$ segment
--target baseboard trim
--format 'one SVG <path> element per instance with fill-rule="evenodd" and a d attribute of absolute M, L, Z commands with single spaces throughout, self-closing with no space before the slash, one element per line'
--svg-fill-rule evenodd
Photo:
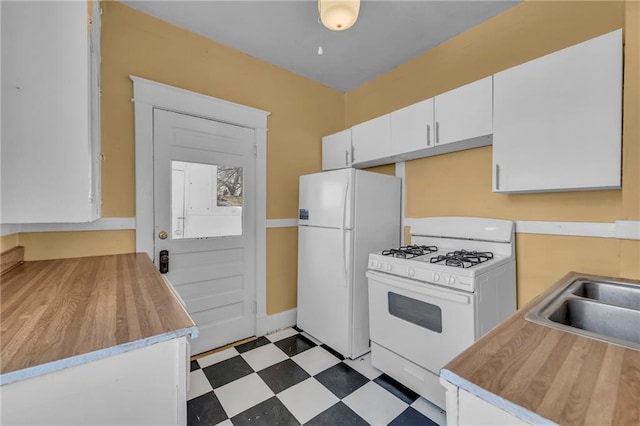
<path fill-rule="evenodd" d="M 297 321 L 297 308 L 270 315 L 257 316 L 256 336 L 263 336 L 267 334 L 278 330 L 296 325 Z"/>

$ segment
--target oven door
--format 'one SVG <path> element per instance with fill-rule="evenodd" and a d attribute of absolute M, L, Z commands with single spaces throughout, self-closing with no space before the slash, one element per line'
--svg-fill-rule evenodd
<path fill-rule="evenodd" d="M 369 291 L 370 333 L 372 341 L 425 368 L 438 375 L 441 368 L 474 342 L 475 330 L 475 294 L 389 275 L 373 271 L 367 272 Z"/>

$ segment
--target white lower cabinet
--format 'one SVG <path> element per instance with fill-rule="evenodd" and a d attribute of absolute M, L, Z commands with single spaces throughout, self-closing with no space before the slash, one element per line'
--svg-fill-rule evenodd
<path fill-rule="evenodd" d="M 604 189 L 621 188 L 622 64 L 622 30 L 617 30 L 498 73 L 494 77 L 493 188 L 493 192 L 529 192 Z"/>
<path fill-rule="evenodd" d="M 488 139 L 484 145 L 490 144 L 491 135 L 493 131 L 493 77 L 490 76 L 457 88 L 434 97 L 435 127 L 435 145 L 443 145 L 478 138 Z"/>
<path fill-rule="evenodd" d="M 352 127 L 352 139 L 353 153 L 352 162 L 355 167 L 367 167 L 392 162 L 388 160 L 391 155 L 391 125 L 390 114 L 387 114 L 359 124 Z"/>
<path fill-rule="evenodd" d="M 446 390 L 446 417 L 447 425 L 452 426 L 476 425 L 499 426 L 503 425 L 506 426 L 526 425 L 530 424 L 519 418 L 484 400 L 463 389 L 460 388 L 441 378 L 440 381 Z"/>
<path fill-rule="evenodd" d="M 347 129 L 342 131 L 322 138 L 322 170 L 324 171 L 351 167 L 353 151 L 351 137 L 351 129 Z"/>
<path fill-rule="evenodd" d="M 7 384 L 0 387 L 2 398 L 2 410 L 0 414 L 0 425 L 88 425 L 187 425 L 186 406 L 189 363 L 189 346 L 187 337 L 183 336 L 86 363 Z"/>
<path fill-rule="evenodd" d="M 100 76 L 100 2 L 93 1 L 90 23 L 87 1 L 47 1 L 41 2 L 21 1 L 13 2 L 1 1 L 1 13 L 2 64 L 1 75 L 2 92 L 1 107 L 1 201 L 0 223 L 58 223 L 89 222 L 101 217 L 100 177 Z"/>

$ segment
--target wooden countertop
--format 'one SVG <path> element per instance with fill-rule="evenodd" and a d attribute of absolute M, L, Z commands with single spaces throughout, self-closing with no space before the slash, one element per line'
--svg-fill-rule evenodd
<path fill-rule="evenodd" d="M 198 333 L 194 323 L 147 255 L 141 253 L 105 256 L 26 262 L 3 274 L 0 283 L 0 385 L 69 366 L 112 355 L 172 338 Z"/>
<path fill-rule="evenodd" d="M 579 424 L 604 425 L 640 425 L 640 352 L 536 324 L 524 319 L 526 313 L 557 287 L 579 276 L 596 276 L 571 272 L 546 291 L 486 335 L 444 367 L 441 377 L 493 403 L 503 409 L 526 420 L 533 417 L 517 415 L 527 410 L 553 422 L 565 425 Z M 640 285 L 638 281 L 617 279 L 616 280 Z"/>

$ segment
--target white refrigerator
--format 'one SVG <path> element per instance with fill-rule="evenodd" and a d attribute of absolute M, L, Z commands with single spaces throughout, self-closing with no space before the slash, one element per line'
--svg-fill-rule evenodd
<path fill-rule="evenodd" d="M 297 323 L 300 328 L 347 358 L 355 358 L 369 351 L 369 331 L 368 298 L 366 272 L 369 253 L 399 246 L 400 236 L 401 190 L 401 180 L 397 177 L 353 169 L 343 169 L 300 176 L 298 235 L 298 292 Z"/>

